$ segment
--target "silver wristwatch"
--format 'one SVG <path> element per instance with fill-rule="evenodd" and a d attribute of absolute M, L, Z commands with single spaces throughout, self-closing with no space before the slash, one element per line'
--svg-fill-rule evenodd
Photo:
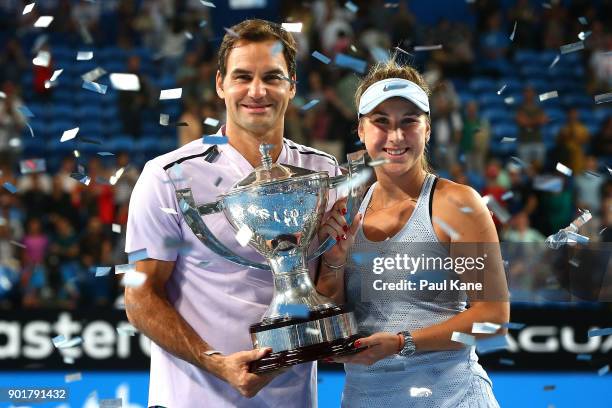
<path fill-rule="evenodd" d="M 400 350 L 398 354 L 401 356 L 406 357 L 410 356 L 416 352 L 416 348 L 412 337 L 409 331 L 402 331 L 397 334 L 404 336 L 404 347 Z"/>

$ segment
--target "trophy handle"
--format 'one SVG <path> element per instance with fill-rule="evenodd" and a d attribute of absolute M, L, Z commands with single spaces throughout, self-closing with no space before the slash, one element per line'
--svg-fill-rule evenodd
<path fill-rule="evenodd" d="M 354 179 L 360 171 L 364 174 L 364 178 L 370 178 L 371 173 L 366 165 L 369 160 L 369 156 L 365 150 L 347 154 L 348 161 L 347 165 L 348 173 L 332 177 L 331 176 L 329 185 L 330 189 L 335 189 L 339 187 L 344 183 L 348 181 L 349 193 L 347 203 L 347 213 L 345 217 L 349 226 L 353 221 L 354 217 L 358 211 L 358 199 L 363 195 L 365 183 L 361 183 L 358 179 L 354 184 L 349 181 Z M 330 235 L 307 259 L 310 261 L 320 256 L 335 245 L 335 241 Z"/>
<path fill-rule="evenodd" d="M 187 188 L 176 191 L 176 195 L 179 202 L 179 206 L 187 224 L 202 243 L 215 253 L 233 263 L 252 268 L 267 270 L 271 270 L 270 265 L 255 262 L 236 254 L 215 237 L 203 220 L 200 215 L 207 215 L 221 212 L 222 208 L 220 202 L 214 202 L 196 206 L 191 189 Z"/>

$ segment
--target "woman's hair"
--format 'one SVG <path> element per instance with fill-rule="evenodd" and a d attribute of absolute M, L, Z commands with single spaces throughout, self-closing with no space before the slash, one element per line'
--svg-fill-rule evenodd
<path fill-rule="evenodd" d="M 427 83 L 421 74 L 413 67 L 406 65 L 401 65 L 396 62 L 394 57 L 385 62 L 378 63 L 371 68 L 363 79 L 359 83 L 355 96 L 355 103 L 358 111 L 360 99 L 364 92 L 373 84 L 382 80 L 392 78 L 399 78 L 408 80 L 416 84 L 421 87 L 428 97 L 432 94 Z M 421 160 L 422 168 L 427 172 L 432 172 L 427 159 L 427 143 Z M 430 115 L 425 113 L 427 122 L 431 125 Z"/>

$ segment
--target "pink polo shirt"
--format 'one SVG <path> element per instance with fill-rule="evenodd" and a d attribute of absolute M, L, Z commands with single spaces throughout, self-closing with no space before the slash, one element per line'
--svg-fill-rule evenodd
<path fill-rule="evenodd" d="M 243 156 L 229 144 L 218 145 L 219 154 L 212 163 L 205 160 L 205 153 L 211 146 L 196 140 L 178 149 L 147 162 L 131 195 L 127 228 L 126 253 L 146 248 L 149 258 L 176 262 L 174 270 L 166 285 L 167 296 L 178 312 L 211 347 L 226 354 L 252 349 L 249 331 L 249 325 L 259 322 L 272 299 L 273 285 L 272 272 L 244 267 L 224 260 L 202 244 L 187 225 L 181 214 L 174 189 L 190 186 L 197 204 L 215 201 L 218 195 L 229 190 L 233 184 L 252 172 L 253 168 Z M 150 376 L 149 405 L 159 405 L 170 408 L 199 406 L 222 407 L 269 407 L 286 406 L 290 402 L 292 407 L 316 407 L 316 363 L 308 363 L 295 366 L 272 381 L 252 399 L 246 399 L 225 382 L 197 367 L 173 356 L 152 342 Z M 331 175 L 339 174 L 336 160 L 330 155 L 285 139 L 277 162 L 319 171 L 326 171 Z M 210 230 L 235 253 L 260 262 L 265 262 L 250 246 L 241 247 L 235 239 L 235 232 L 221 213 L 203 217 Z M 183 240 L 191 249 L 180 251 L 174 246 L 166 247 L 165 239 Z M 335 194 L 330 194 L 328 208 L 335 203 Z M 177 214 L 170 213 L 159 208 L 173 209 Z"/>

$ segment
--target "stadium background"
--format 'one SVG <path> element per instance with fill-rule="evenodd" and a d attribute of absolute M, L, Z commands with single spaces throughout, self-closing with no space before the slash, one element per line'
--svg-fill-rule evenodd
<path fill-rule="evenodd" d="M 609 92 L 612 84 L 612 1 L 464 1 L 408 2 L 354 1 L 355 9 L 341 1 L 223 0 L 208 8 L 198 0 L 37 0 L 31 13 L 21 15 L 27 1 L 3 0 L 0 5 L 0 171 L 0 298 L 0 385 L 66 385 L 72 390 L 71 406 L 96 406 L 92 391 L 100 398 L 124 397 L 124 406 L 145 406 L 148 380 L 147 339 L 115 329 L 128 320 L 121 308 L 121 287 L 112 274 L 96 277 L 95 268 L 128 263 L 123 251 L 129 194 L 145 161 L 217 129 L 202 122 L 208 117 L 223 122 L 224 106 L 213 91 L 217 49 L 226 27 L 251 17 L 304 24 L 298 40 L 298 94 L 286 115 L 286 137 L 333 153 L 340 159 L 356 148 L 354 90 L 364 64 L 386 59 L 391 51 L 423 71 L 432 88 L 432 140 L 429 159 L 438 175 L 473 186 L 481 195 L 492 195 L 511 216 L 496 219 L 501 238 L 507 242 L 536 242 L 568 225 L 581 209 L 589 209 L 594 217 L 583 234 L 604 247 L 612 239 L 612 184 L 609 167 L 612 163 L 612 109 L 608 103 L 595 103 L 595 96 Z M 587 338 L 589 328 L 612 326 L 610 304 L 587 301 L 567 303 L 536 296 L 512 303 L 512 320 L 526 325 L 509 333 L 516 343 L 509 350 L 480 356 L 492 379 L 501 406 L 608 406 L 612 396 L 609 374 L 604 373 L 612 346 L 612 336 Z M 108 74 L 92 81 L 108 88 L 102 93 L 83 88 L 83 75 L 101 66 L 107 73 L 131 72 L 140 76 L 140 92 L 120 92 L 112 88 Z M 341 367 L 320 364 L 320 407 L 338 406 L 342 383 Z M 60 354 L 51 341 L 60 328 L 84 339 L 82 344 Z M 182 99 L 160 102 L 159 90 L 182 87 Z M 44 158 L 46 172 L 27 174 L 27 165 L 22 160 Z M 31 63 L 42 50 L 51 54 L 47 68 Z M 79 126 L 79 137 L 61 144 L 62 132 Z M 38 16 L 55 16 L 48 28 L 32 27 Z M 562 54 L 560 47 L 583 40 L 584 49 Z M 82 372 L 82 380 L 65 384 L 65 374 Z M 571 177 L 556 171 L 558 161 L 573 170 Z M 316 50 L 332 59 L 328 65 L 310 55 Z M 93 51 L 93 58 L 76 61 L 78 51 Z M 58 68 L 64 70 L 51 86 L 44 86 Z M 167 124 L 160 124 L 160 114 L 170 115 Z M 557 98 L 537 97 L 556 90 Z M 437 46 L 421 51 L 414 47 Z"/>

